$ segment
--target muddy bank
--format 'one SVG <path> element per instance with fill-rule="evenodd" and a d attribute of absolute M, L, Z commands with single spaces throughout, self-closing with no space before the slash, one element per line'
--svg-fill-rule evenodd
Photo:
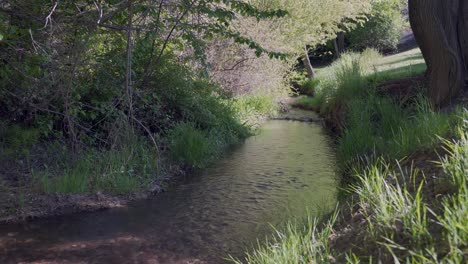
<path fill-rule="evenodd" d="M 160 181 L 154 183 L 148 188 L 139 192 L 119 195 L 115 194 L 99 192 L 83 194 L 49 194 L 37 193 L 33 188 L 23 187 L 15 187 L 15 183 L 3 181 L 2 191 L 0 194 L 0 224 L 16 223 L 41 218 L 46 218 L 83 212 L 90 212 L 114 208 L 125 207 L 129 202 L 139 200 L 146 199 L 165 191 L 175 185 L 194 170 L 190 168 L 175 167 Z"/>

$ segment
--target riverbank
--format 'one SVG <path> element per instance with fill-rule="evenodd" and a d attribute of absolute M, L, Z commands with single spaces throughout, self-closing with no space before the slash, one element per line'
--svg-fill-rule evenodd
<path fill-rule="evenodd" d="M 327 127 L 337 134 L 338 156 L 345 192 L 335 213 L 320 220 L 311 219 L 302 224 L 292 224 L 275 237 L 265 246 L 249 254 L 245 260 L 238 260 L 237 263 L 389 263 L 403 262 L 416 263 L 465 263 L 468 259 L 468 211 L 466 206 L 468 194 L 468 97 L 465 92 L 450 107 L 435 111 L 431 104 L 422 94 L 423 83 L 412 77 L 422 73 L 426 67 L 420 64 L 422 58 L 418 50 L 411 50 L 394 56 L 381 57 L 371 54 L 348 54 L 328 68 L 320 71 L 327 74 L 318 77 L 320 81 L 315 97 L 302 99 L 298 103 L 320 112 L 326 120 Z M 404 82 L 394 80 L 405 79 Z"/>
<path fill-rule="evenodd" d="M 50 140 L 42 138 L 35 129 L 12 125 L 0 126 L 0 223 L 11 223 L 76 213 L 101 210 L 126 206 L 131 201 L 146 199 L 170 188 L 199 168 L 202 168 L 214 161 L 228 146 L 242 142 L 245 138 L 254 134 L 259 125 L 271 115 L 275 115 L 280 106 L 269 97 L 246 95 L 229 101 L 216 98 L 205 98 L 212 101 L 206 111 L 217 112 L 202 120 L 210 125 L 202 129 L 191 123 L 180 122 L 163 133 L 152 136 L 159 141 L 155 143 L 147 137 L 136 138 L 132 136 L 121 139 L 110 149 L 89 146 L 74 150 L 62 140 Z M 201 116 L 208 113 L 196 113 Z"/>
<path fill-rule="evenodd" d="M 245 249 L 255 246 L 258 238 L 273 234 L 268 223 L 276 226 L 286 223 L 291 215 L 306 217 L 305 207 L 315 212 L 317 204 L 323 208 L 335 205 L 337 188 L 335 145 L 320 124 L 293 121 L 269 120 L 263 124 L 256 135 L 246 139 L 243 143 L 231 147 L 214 162 L 195 172 L 168 191 L 149 199 L 132 202 L 125 207 L 92 213 L 83 213 L 8 225 L 0 225 L 0 263 L 30 263 L 43 262 L 66 263 L 70 262 L 99 263 L 225 263 L 224 257 L 229 254 L 241 258 Z M 313 117 L 314 113 L 295 110 L 283 115 L 296 118 Z"/>

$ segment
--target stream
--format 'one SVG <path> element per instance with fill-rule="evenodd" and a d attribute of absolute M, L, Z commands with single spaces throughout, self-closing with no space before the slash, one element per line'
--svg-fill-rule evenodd
<path fill-rule="evenodd" d="M 309 212 L 332 207 L 336 200 L 337 181 L 335 171 L 335 155 L 332 142 L 319 123 L 272 120 L 263 125 L 259 134 L 248 139 L 243 143 L 230 149 L 217 161 L 184 181 L 172 190 L 147 200 L 132 202 L 126 207 L 38 220 L 20 224 L 0 226 L 0 263 L 191 263 L 224 263 L 229 255 L 241 258 L 245 251 L 254 248 L 258 240 L 264 241 L 265 237 L 274 233 L 272 226 L 280 226 L 295 218 L 303 218 Z M 288 114 L 297 117 L 314 115 L 309 112 L 295 110 Z"/>

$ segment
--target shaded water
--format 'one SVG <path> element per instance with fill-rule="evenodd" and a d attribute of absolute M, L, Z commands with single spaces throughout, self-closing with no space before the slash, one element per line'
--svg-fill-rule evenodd
<path fill-rule="evenodd" d="M 335 202 L 336 182 L 334 169 L 335 159 L 330 140 L 324 133 L 320 124 L 312 124 L 290 121 L 269 121 L 263 127 L 260 134 L 250 138 L 243 144 L 234 148 L 216 162 L 173 190 L 148 200 L 133 203 L 126 207 L 99 212 L 73 215 L 19 225 L 0 226 L 0 263 L 224 263 L 223 258 L 230 255 L 241 257 L 244 250 L 273 232 L 269 224 L 277 226 L 285 223 L 293 217 L 304 217 L 307 213 L 307 209 L 322 208 Z M 294 115 L 303 115 L 303 112 L 293 112 Z"/>

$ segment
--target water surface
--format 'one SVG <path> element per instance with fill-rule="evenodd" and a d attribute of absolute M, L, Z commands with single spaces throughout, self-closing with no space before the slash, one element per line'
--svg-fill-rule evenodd
<path fill-rule="evenodd" d="M 325 134 L 320 124 L 289 121 L 269 121 L 263 126 L 259 135 L 250 138 L 244 143 L 235 147 L 208 168 L 204 169 L 174 189 L 152 199 L 131 203 L 128 207 L 35 221 L 25 224 L 0 226 L 0 263 L 223 263 L 226 256 L 231 255 L 241 258 L 245 249 L 251 248 L 256 241 L 272 234 L 271 225 L 279 226 L 293 217 L 304 217 L 308 211 L 334 204 L 337 183 L 334 170 L 335 158 L 330 140 Z M 295 111 L 295 116 L 305 113 Z"/>

